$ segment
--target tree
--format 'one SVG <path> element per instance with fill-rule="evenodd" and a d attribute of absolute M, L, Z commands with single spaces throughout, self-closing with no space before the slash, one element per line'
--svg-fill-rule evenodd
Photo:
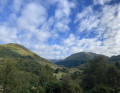
<path fill-rule="evenodd" d="M 2 93 L 20 93 L 26 91 L 27 91 L 27 90 L 29 87 L 29 75 L 26 71 L 26 73 L 22 71 L 19 71 L 16 67 L 16 65 L 15 60 L 8 58 L 4 60 L 4 61 L 0 66 L 1 66 L 0 69 L 0 81 L 3 89 Z"/>
<path fill-rule="evenodd" d="M 104 84 L 106 83 L 106 73 L 108 68 L 108 64 L 106 58 L 104 56 L 100 56 L 94 59 L 89 61 L 88 68 L 85 69 L 83 73 L 83 77 L 82 81 L 81 85 L 82 83 L 82 88 L 85 90 L 91 90 L 91 89 L 95 87 L 93 86 L 96 86 L 101 83 Z"/>
<path fill-rule="evenodd" d="M 57 68 L 55 71 L 55 73 L 59 73 L 60 72 L 60 68 Z"/>
<path fill-rule="evenodd" d="M 77 83 L 73 81 L 69 75 L 67 75 L 63 77 L 62 80 L 62 93 L 82 93 L 82 89 L 81 88 Z"/>
<path fill-rule="evenodd" d="M 111 87 L 116 89 L 116 88 L 120 86 L 120 71 L 113 65 L 111 65 L 108 69 L 107 74 L 106 72 L 107 82 L 110 87 L 111 85 Z"/>
<path fill-rule="evenodd" d="M 105 84 L 98 84 L 98 85 L 94 87 L 91 91 L 91 93 L 113 93 L 115 92 L 111 92 L 111 88 L 108 86 L 103 85 Z"/>
<path fill-rule="evenodd" d="M 8 87 L 10 80 L 9 80 L 12 75 L 14 72 L 16 68 L 15 67 L 13 61 L 14 63 L 13 59 L 11 64 L 11 59 L 5 59 L 3 63 L 1 64 L 0 71 L 0 79 L 3 90 L 3 93 L 7 93 L 8 89 Z"/>
<path fill-rule="evenodd" d="M 115 62 L 115 66 L 120 70 L 120 62 Z"/>
<path fill-rule="evenodd" d="M 44 66 L 46 67 L 42 67 L 40 72 L 39 75 L 39 85 L 43 86 L 44 88 L 46 84 L 46 83 L 50 81 L 50 80 L 54 80 L 56 78 L 53 77 L 53 73 L 52 69 L 48 66 Z"/>
<path fill-rule="evenodd" d="M 48 82 L 46 88 L 46 93 L 63 93 L 62 90 L 62 83 L 60 81 L 52 80 Z"/>

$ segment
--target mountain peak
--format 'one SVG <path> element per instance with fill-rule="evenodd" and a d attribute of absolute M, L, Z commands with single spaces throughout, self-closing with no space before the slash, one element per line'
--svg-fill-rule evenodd
<path fill-rule="evenodd" d="M 59 65 L 63 65 L 67 67 L 71 67 L 74 66 L 72 67 L 78 66 L 82 64 L 86 64 L 89 60 L 95 58 L 101 54 L 98 54 L 90 52 L 79 52 L 74 54 L 73 54 L 69 56 L 63 60 L 56 63 L 57 64 Z"/>
<path fill-rule="evenodd" d="M 27 59 L 28 60 L 29 58 L 30 61 L 34 61 L 39 63 L 43 65 L 47 65 L 45 64 L 51 65 L 55 65 L 51 63 L 45 59 L 41 57 L 35 53 L 23 46 L 19 44 L 10 43 L 8 44 L 1 44 L 0 47 L 0 57 L 4 58 L 8 57 L 13 58 L 17 58 L 18 59 L 19 58 L 24 60 Z"/>

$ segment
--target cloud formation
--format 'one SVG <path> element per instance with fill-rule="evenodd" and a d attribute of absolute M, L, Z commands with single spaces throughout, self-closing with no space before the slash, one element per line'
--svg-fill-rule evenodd
<path fill-rule="evenodd" d="M 93 0 L 93 3 L 89 5 L 84 7 L 84 5 L 78 5 L 79 2 L 76 0 L 46 0 L 46 2 L 42 0 L 25 0 L 27 1 L 19 0 L 12 0 L 12 2 L 9 2 L 9 0 L 0 0 L 0 43 L 4 44 L 9 43 L 16 43 L 21 44 L 35 52 L 41 56 L 45 58 L 64 58 L 69 55 L 73 53 L 84 51 L 93 52 L 107 55 L 109 56 L 116 55 L 120 54 L 120 48 L 119 50 L 120 40 L 120 5 L 119 3 L 113 4 L 115 5 L 109 4 L 112 0 Z M 79 9 L 79 7 L 83 7 L 84 8 Z"/>
<path fill-rule="evenodd" d="M 113 0 L 93 0 L 94 5 L 98 4 L 105 5 L 103 4 L 108 3 Z"/>
<path fill-rule="evenodd" d="M 87 34 L 88 36 L 92 33 L 96 34 L 96 37 L 95 35 L 94 39 L 99 40 L 101 40 L 99 41 L 98 42 L 102 41 L 101 42 L 101 46 L 100 44 L 97 49 L 97 46 L 95 51 L 95 49 L 93 49 L 92 48 L 92 52 L 96 52 L 108 55 L 108 56 L 117 55 L 120 53 L 119 47 L 118 47 L 120 43 L 119 36 L 120 36 L 119 32 L 120 34 L 120 14 L 119 16 L 120 12 L 120 8 L 119 4 L 111 5 L 107 5 L 109 4 L 102 6 L 99 11 L 97 9 L 95 12 L 94 7 L 94 5 L 92 5 L 84 9 L 82 13 L 78 13 L 77 17 L 76 18 L 77 21 L 79 21 L 79 27 L 77 29 L 79 33 L 84 32 L 86 32 L 86 36 Z M 105 3 L 111 0 L 107 0 L 102 3 Z M 101 2 L 99 2 L 96 4 L 101 4 Z M 91 50 L 91 49 L 89 50 L 90 52 Z M 100 49 L 100 51 L 97 50 Z M 91 46 L 90 44 L 89 46 Z"/>

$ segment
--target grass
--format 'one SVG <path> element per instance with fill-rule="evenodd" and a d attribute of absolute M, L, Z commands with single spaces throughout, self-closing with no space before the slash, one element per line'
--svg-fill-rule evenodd
<path fill-rule="evenodd" d="M 57 79 L 61 79 L 63 75 L 67 75 L 67 73 L 60 72 L 58 73 L 53 73 L 53 77 L 54 75 Z"/>
<path fill-rule="evenodd" d="M 68 70 L 71 72 L 69 73 L 73 73 L 77 71 L 83 72 L 84 71 L 77 68 L 72 68 Z"/>

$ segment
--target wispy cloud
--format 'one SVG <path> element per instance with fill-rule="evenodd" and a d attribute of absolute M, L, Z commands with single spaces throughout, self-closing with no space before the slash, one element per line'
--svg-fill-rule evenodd
<path fill-rule="evenodd" d="M 109 2 L 113 0 L 93 0 L 94 5 L 99 4 L 104 5 L 104 4 Z"/>
<path fill-rule="evenodd" d="M 79 33 L 85 32 L 88 36 L 92 33 L 90 32 L 96 33 L 96 35 L 94 39 L 98 40 L 99 43 L 99 40 L 102 41 L 100 45 L 94 49 L 94 46 L 93 49 L 88 48 L 89 51 L 101 53 L 105 54 L 109 56 L 114 55 L 118 55 L 120 51 L 118 45 L 119 47 L 120 42 L 119 41 L 120 25 L 120 20 L 118 19 L 120 19 L 119 15 L 120 13 L 120 9 L 119 4 L 115 4 L 114 6 L 112 5 L 107 5 L 109 4 L 102 6 L 100 9 L 100 11 L 95 11 L 94 9 L 94 5 L 92 5 L 84 9 L 83 12 L 82 12 L 77 15 L 77 20 L 76 18 L 77 22 L 79 19 L 79 27 L 77 29 Z M 105 3 L 110 1 L 111 0 L 105 0 L 104 2 L 102 1 L 100 2 L 96 1 L 97 3 L 95 4 L 105 4 Z M 92 46 L 91 44 L 88 46 Z M 94 45 L 94 42 L 93 43 Z"/>
<path fill-rule="evenodd" d="M 19 0 L 14 0 L 10 3 L 9 0 L 0 0 L 0 43 L 18 43 L 23 45 L 37 53 L 41 56 L 47 58 L 63 58 L 73 53 L 74 53 L 82 51 L 90 51 L 92 52 L 105 54 L 109 56 L 119 54 L 120 52 L 119 46 L 120 42 L 120 4 L 116 4 L 112 5 L 108 4 L 112 0 L 93 0 L 93 4 L 89 5 L 90 6 L 85 7 L 79 12 L 78 6 L 75 4 L 80 3 L 76 0 L 46 0 L 46 2 L 42 0 L 25 0 L 27 1 Z M 77 10 L 76 11 L 73 18 L 73 10 Z M 94 9 L 98 5 L 98 9 Z"/>

